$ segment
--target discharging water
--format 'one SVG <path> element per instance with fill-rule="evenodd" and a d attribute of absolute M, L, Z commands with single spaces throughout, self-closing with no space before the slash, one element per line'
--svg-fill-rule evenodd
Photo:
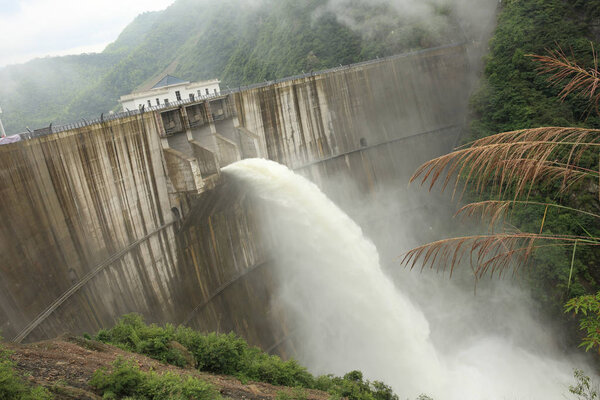
<path fill-rule="evenodd" d="M 314 373 L 333 373 L 339 375 L 358 368 L 371 380 L 382 380 L 392 386 L 401 399 L 413 399 L 423 392 L 437 400 L 453 399 L 565 399 L 572 379 L 572 366 L 567 362 L 549 356 L 551 349 L 520 346 L 518 340 L 500 335 L 473 335 L 473 321 L 461 320 L 461 313 L 457 311 L 455 320 L 446 316 L 449 331 L 455 337 L 469 337 L 467 342 L 441 344 L 432 340 L 428 314 L 397 288 L 381 269 L 377 249 L 363 234 L 359 226 L 322 193 L 316 185 L 275 162 L 259 159 L 247 159 L 228 166 L 223 170 L 253 188 L 253 193 L 265 202 L 269 210 L 271 223 L 268 228 L 279 244 L 277 277 L 279 285 L 276 297 L 291 323 L 298 352 L 297 358 Z M 431 292 L 430 281 L 414 279 L 415 285 L 424 285 L 423 290 Z M 538 335 L 537 331 L 528 332 L 525 327 L 522 335 Z"/>

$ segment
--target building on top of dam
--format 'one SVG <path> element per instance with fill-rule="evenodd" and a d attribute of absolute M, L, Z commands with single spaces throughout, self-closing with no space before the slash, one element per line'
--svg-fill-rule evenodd
<path fill-rule="evenodd" d="M 165 75 L 162 79 L 148 90 L 144 91 L 136 92 L 123 96 L 119 100 L 122 105 L 124 111 L 138 109 L 143 107 L 148 108 L 162 105 L 167 106 L 170 104 L 182 101 L 193 101 L 210 96 L 218 95 L 220 92 L 220 81 L 215 79 L 191 83 L 170 75 Z"/>

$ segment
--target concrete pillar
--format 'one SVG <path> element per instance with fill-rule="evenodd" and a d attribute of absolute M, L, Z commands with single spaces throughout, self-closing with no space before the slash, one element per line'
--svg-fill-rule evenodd
<path fill-rule="evenodd" d="M 234 126 L 236 128 L 240 127 L 240 124 L 237 111 L 237 107 L 236 106 L 234 96 L 230 95 L 226 98 L 228 99 L 227 104 L 231 114 Z"/>
<path fill-rule="evenodd" d="M 188 116 L 186 107 L 181 107 L 180 110 L 180 114 L 182 121 L 184 130 L 185 130 L 188 142 L 189 141 L 194 140 L 192 134 L 192 132 Z"/>
<path fill-rule="evenodd" d="M 205 103 L 205 107 L 208 121 L 210 128 L 212 134 L 216 134 L 217 132 L 216 128 L 212 114 L 210 103 L 211 102 L 207 101 Z"/>
<path fill-rule="evenodd" d="M 166 133 L 160 111 L 153 111 L 153 116 L 155 120 L 159 135 L 162 138 L 166 138 Z"/>

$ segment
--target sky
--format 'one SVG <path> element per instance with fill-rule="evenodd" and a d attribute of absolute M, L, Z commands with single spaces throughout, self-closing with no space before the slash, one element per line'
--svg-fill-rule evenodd
<path fill-rule="evenodd" d="M 175 0 L 104 0 L 100 1 L 80 0 L 0 0 L 0 67 L 11 64 L 18 64 L 39 57 L 96 52 L 102 51 L 106 45 L 115 40 L 123 29 L 139 14 L 146 11 L 163 10 Z"/>

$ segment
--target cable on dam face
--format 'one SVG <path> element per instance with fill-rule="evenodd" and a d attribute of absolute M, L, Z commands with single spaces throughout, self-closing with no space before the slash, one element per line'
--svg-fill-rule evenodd
<path fill-rule="evenodd" d="M 49 316 L 69 298 L 101 271 L 108 267 L 132 250 L 140 245 L 152 236 L 177 223 L 180 220 L 175 220 L 160 227 L 143 237 L 132 243 L 127 247 L 116 253 L 105 260 L 76 283 L 53 302 L 33 320 L 17 335 L 13 338 L 12 342 L 20 343 L 41 323 Z"/>

